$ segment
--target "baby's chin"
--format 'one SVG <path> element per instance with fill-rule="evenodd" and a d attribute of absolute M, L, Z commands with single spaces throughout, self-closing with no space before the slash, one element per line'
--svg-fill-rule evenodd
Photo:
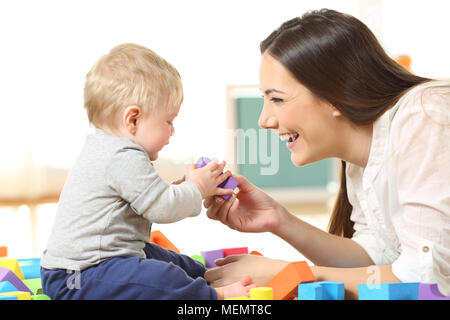
<path fill-rule="evenodd" d="M 158 158 L 158 154 L 156 151 L 155 153 L 149 154 L 149 157 L 151 161 L 156 161 Z"/>

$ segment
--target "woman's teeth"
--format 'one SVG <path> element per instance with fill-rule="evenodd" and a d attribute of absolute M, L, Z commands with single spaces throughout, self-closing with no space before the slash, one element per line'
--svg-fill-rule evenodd
<path fill-rule="evenodd" d="M 290 143 L 294 142 L 299 136 L 299 134 L 295 133 L 291 133 L 293 134 L 284 134 L 280 135 L 280 139 L 283 141 L 288 141 Z"/>

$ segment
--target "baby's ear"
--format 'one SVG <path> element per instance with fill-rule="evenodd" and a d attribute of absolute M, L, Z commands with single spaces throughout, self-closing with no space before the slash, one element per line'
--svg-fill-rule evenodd
<path fill-rule="evenodd" d="M 122 123 L 129 133 L 133 135 L 136 134 L 138 121 L 142 114 L 142 112 L 139 106 L 133 105 L 125 108 L 122 114 Z"/>

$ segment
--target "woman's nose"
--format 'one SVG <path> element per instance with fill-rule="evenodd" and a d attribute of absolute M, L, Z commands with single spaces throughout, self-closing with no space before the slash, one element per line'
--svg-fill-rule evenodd
<path fill-rule="evenodd" d="M 267 129 L 276 129 L 278 124 L 277 120 L 274 114 L 270 111 L 269 107 L 266 107 L 264 104 L 258 121 L 258 125 L 262 128 Z"/>

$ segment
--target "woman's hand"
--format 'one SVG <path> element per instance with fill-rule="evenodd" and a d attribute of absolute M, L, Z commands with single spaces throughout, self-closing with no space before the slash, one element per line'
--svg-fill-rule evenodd
<path fill-rule="evenodd" d="M 207 209 L 207 216 L 214 220 L 218 220 L 232 229 L 242 232 L 273 232 L 280 225 L 281 206 L 274 200 L 260 189 L 253 185 L 244 177 L 240 175 L 231 176 L 238 182 L 239 193 L 231 197 L 226 201 L 219 197 L 210 197 L 204 201 L 204 205 Z"/>
<path fill-rule="evenodd" d="M 270 259 L 262 256 L 252 255 L 232 255 L 215 261 L 218 267 L 206 271 L 205 278 L 212 287 L 222 287 L 239 281 L 243 275 L 249 275 L 253 280 L 257 287 L 263 286 L 288 264 L 286 261 Z"/>

